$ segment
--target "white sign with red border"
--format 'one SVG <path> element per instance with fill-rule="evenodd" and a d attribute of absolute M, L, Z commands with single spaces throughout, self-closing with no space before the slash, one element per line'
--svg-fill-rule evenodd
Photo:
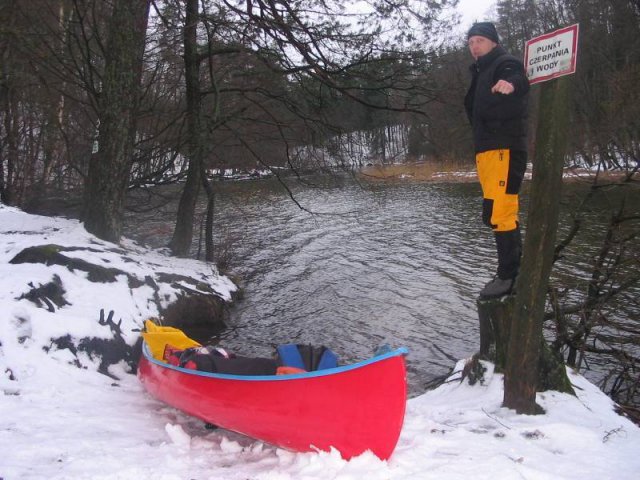
<path fill-rule="evenodd" d="M 573 74 L 575 72 L 578 46 L 578 35 L 579 25 L 575 24 L 534 38 L 526 42 L 525 54 L 525 67 L 528 79 L 531 84 L 550 80 L 565 75 Z"/>

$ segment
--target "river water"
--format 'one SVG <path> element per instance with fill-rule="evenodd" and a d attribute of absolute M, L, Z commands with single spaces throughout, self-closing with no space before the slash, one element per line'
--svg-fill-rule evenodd
<path fill-rule="evenodd" d="M 458 359 L 469 357 L 480 349 L 476 303 L 477 293 L 494 274 L 496 263 L 492 233 L 481 223 L 481 192 L 478 183 L 361 183 L 345 175 L 301 180 L 287 178 L 288 192 L 274 179 L 216 183 L 216 252 L 229 263 L 230 272 L 243 288 L 245 295 L 230 308 L 229 328 L 221 335 L 220 344 L 243 355 L 271 355 L 276 344 L 289 342 L 323 344 L 333 349 L 344 363 L 365 359 L 381 344 L 408 347 L 408 379 L 412 395 L 421 392 L 430 381 L 447 373 Z M 173 222 L 175 207 L 170 206 L 150 223 Z M 169 230 L 156 230 L 155 243 L 167 243 Z M 525 185 L 522 204 L 525 210 L 527 197 Z"/>
<path fill-rule="evenodd" d="M 412 387 L 418 389 L 421 384 L 447 372 L 457 359 L 470 355 L 478 349 L 478 331 L 474 297 L 484 281 L 490 279 L 493 266 L 491 238 L 479 221 L 479 189 L 463 185 L 412 184 L 364 186 L 344 179 L 336 184 L 320 188 L 292 185 L 292 193 L 300 205 L 312 213 L 302 210 L 270 182 L 265 182 L 260 191 L 243 197 L 244 184 L 225 185 L 219 208 L 219 219 L 236 218 L 228 227 L 229 236 L 239 248 L 232 261 L 245 286 L 245 297 L 232 311 L 232 328 L 223 340 L 238 348 L 250 344 L 256 351 L 276 343 L 291 341 L 331 346 L 345 361 L 367 358 L 378 345 L 405 346 L 411 351 L 408 361 Z"/>

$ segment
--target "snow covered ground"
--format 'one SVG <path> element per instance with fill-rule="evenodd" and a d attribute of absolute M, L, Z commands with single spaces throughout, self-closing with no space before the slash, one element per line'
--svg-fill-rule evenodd
<path fill-rule="evenodd" d="M 90 236 L 77 221 L 33 216 L 0 204 L 0 479 L 167 479 L 283 480 L 328 479 L 344 480 L 455 479 L 640 479 L 640 428 L 614 412 L 612 401 L 581 376 L 570 374 L 578 398 L 554 392 L 540 393 L 537 399 L 547 414 L 524 417 L 502 407 L 502 375 L 494 374 L 490 365 L 483 384 L 470 385 L 455 373 L 442 387 L 409 400 L 404 427 L 394 455 L 386 463 L 367 453 L 346 462 L 335 452 L 295 454 L 225 430 L 206 430 L 201 422 L 163 405 L 146 394 L 134 375 L 127 374 L 124 363 L 113 365 L 109 370 L 118 380 L 97 372 L 99 359 L 53 345 L 51 339 L 68 335 L 76 341 L 88 337 L 110 338 L 110 327 L 98 324 L 99 309 L 114 310 L 129 343 L 134 343 L 143 320 L 158 313 L 150 286 L 133 284 L 124 275 L 108 284 L 90 282 L 85 272 L 54 265 L 8 263 L 25 247 L 47 244 L 88 248 L 64 253 L 122 270 L 137 278 L 168 271 L 199 277 L 227 299 L 235 287 L 208 266 L 198 262 L 172 258 L 145 250 L 126 240 L 118 247 Z M 54 274 L 58 274 L 70 304 L 52 308 L 20 297 L 34 287 L 50 282 Z M 165 286 L 159 298 L 168 303 L 178 292 Z M 455 367 L 458 373 L 462 368 L 463 360 Z"/>

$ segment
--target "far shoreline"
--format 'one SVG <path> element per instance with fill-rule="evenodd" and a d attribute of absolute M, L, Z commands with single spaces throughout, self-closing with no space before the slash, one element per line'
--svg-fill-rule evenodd
<path fill-rule="evenodd" d="M 470 183 L 478 181 L 475 165 L 467 165 L 460 163 L 438 162 L 414 162 L 401 164 L 371 165 L 357 169 L 356 175 L 363 180 L 373 181 L 453 183 Z M 592 182 L 597 178 L 614 182 L 625 176 L 626 172 L 617 170 L 597 171 L 579 167 L 565 167 L 563 175 L 566 182 L 577 181 Z M 532 167 L 529 163 L 525 176 L 525 180 L 531 180 Z"/>

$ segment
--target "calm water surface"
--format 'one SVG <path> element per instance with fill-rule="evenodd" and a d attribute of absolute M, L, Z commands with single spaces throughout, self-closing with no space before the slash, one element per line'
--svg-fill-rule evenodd
<path fill-rule="evenodd" d="M 275 179 L 216 184 L 216 247 L 219 254 L 225 256 L 244 290 L 244 297 L 231 307 L 229 329 L 222 334 L 221 344 L 236 352 L 247 355 L 272 355 L 274 344 L 290 342 L 321 344 L 331 347 L 345 363 L 366 358 L 381 344 L 408 347 L 409 384 L 412 395 L 421 392 L 429 381 L 448 372 L 457 360 L 471 355 L 479 349 L 478 323 L 475 302 L 479 289 L 491 278 L 496 267 L 492 233 L 480 222 L 481 192 L 477 183 L 444 184 L 416 183 L 363 185 L 348 177 L 331 177 L 318 186 L 292 179 L 287 182 L 296 203 Z M 174 219 L 175 206 L 169 206 L 165 212 L 146 222 L 146 227 Z M 155 236 L 155 242 L 166 242 L 168 235 Z M 526 209 L 526 192 L 522 200 Z"/>
<path fill-rule="evenodd" d="M 222 344 L 237 352 L 250 355 L 271 355 L 274 344 L 289 342 L 324 344 L 336 351 L 344 363 L 367 358 L 381 344 L 409 347 L 409 380 L 412 392 L 418 391 L 429 381 L 448 372 L 456 360 L 474 354 L 479 344 L 475 297 L 495 269 L 492 237 L 479 219 L 480 189 L 474 184 L 414 184 L 362 185 L 347 177 L 327 179 L 321 187 L 295 181 L 287 182 L 299 207 L 274 179 L 247 182 L 219 183 L 216 207 L 217 249 L 229 257 L 232 272 L 239 277 L 245 296 L 231 308 L 229 328 L 223 335 Z M 164 241 L 161 234 L 155 241 Z"/>

